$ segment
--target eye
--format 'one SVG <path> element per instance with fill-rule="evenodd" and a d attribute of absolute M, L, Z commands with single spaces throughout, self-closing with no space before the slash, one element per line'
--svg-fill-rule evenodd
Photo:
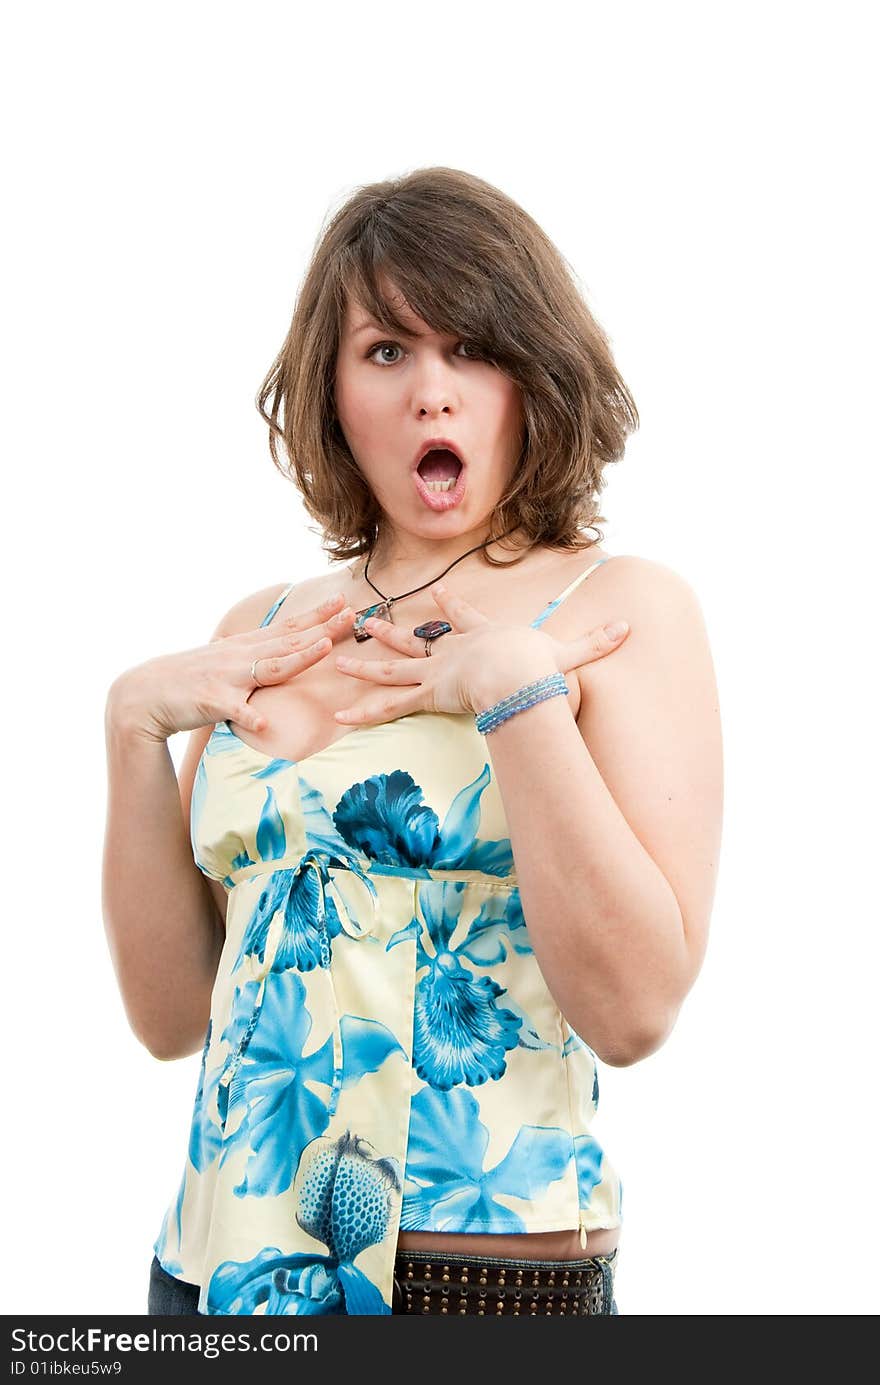
<path fill-rule="evenodd" d="M 378 352 L 391 351 L 401 351 L 402 349 L 398 343 L 391 341 L 382 341 L 370 348 L 366 355 L 367 360 L 372 360 Z M 465 340 L 458 342 L 458 348 L 466 348 L 465 358 L 475 360 L 489 360 L 476 345 Z M 385 366 L 397 364 L 398 360 L 386 360 L 376 360 L 376 364 Z"/>
<path fill-rule="evenodd" d="M 463 339 L 459 344 L 462 347 L 466 348 L 466 359 L 477 361 L 494 366 L 496 365 L 494 358 L 475 343 Z"/>
<path fill-rule="evenodd" d="M 367 352 L 367 359 L 370 360 L 380 351 L 391 350 L 392 351 L 401 349 L 397 343 L 388 341 L 378 343 Z M 387 365 L 396 363 L 396 361 L 386 361 L 382 362 L 378 361 L 375 363 Z"/>

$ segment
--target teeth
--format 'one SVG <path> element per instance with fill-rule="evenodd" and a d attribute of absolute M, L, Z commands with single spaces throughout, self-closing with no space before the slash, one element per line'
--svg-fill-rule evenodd
<path fill-rule="evenodd" d="M 450 478 L 444 481 L 423 481 L 423 486 L 428 490 L 436 492 L 447 491 L 454 489 L 458 478 Z"/>

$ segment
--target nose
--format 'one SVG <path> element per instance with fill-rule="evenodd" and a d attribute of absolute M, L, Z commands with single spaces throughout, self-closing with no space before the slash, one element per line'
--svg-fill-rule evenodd
<path fill-rule="evenodd" d="M 413 400 L 415 411 L 422 417 L 449 412 L 457 407 L 458 397 L 458 388 L 450 366 L 440 358 L 432 357 L 423 361 L 419 370 L 415 373 L 413 388 Z"/>

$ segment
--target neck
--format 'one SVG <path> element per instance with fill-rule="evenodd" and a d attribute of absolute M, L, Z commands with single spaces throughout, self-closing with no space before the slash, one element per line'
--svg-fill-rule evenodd
<path fill-rule="evenodd" d="M 467 554 L 466 563 L 481 561 L 479 545 L 496 558 L 518 550 L 526 541 L 517 531 L 506 536 L 503 547 L 497 539 L 487 543 L 490 530 L 487 524 L 478 529 L 447 539 L 427 540 L 411 534 L 395 535 L 392 540 L 383 542 L 381 534 L 371 554 L 359 561 L 355 574 L 362 578 L 369 560 L 369 578 L 388 596 L 437 580 L 444 570 Z"/>

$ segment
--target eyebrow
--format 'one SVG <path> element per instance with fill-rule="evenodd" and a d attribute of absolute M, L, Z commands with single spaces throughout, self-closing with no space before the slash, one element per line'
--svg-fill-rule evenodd
<path fill-rule="evenodd" d="M 362 322 L 355 326 L 351 331 L 350 336 L 356 336 L 362 332 L 370 329 L 379 331 L 386 330 L 382 325 L 371 319 Z M 401 329 L 398 335 L 414 340 L 418 340 L 419 336 L 424 334 L 414 334 Z"/>

